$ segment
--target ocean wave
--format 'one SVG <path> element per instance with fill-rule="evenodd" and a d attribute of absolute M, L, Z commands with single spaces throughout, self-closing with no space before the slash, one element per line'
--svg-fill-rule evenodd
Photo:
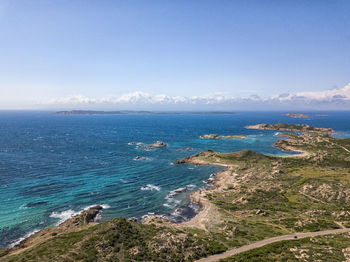
<path fill-rule="evenodd" d="M 176 209 L 175 209 L 173 213 L 170 214 L 173 216 L 181 216 L 183 211 L 183 209 L 182 208 L 178 208 Z"/>
<path fill-rule="evenodd" d="M 147 186 L 142 186 L 140 189 L 144 191 L 144 190 L 148 190 L 153 191 L 153 190 L 160 191 L 160 187 L 158 186 L 157 186 L 150 184 L 145 185 Z"/>
<path fill-rule="evenodd" d="M 100 206 L 104 209 L 109 209 L 110 207 L 111 206 L 107 204 L 103 204 Z"/>
<path fill-rule="evenodd" d="M 24 236 L 20 238 L 8 245 L 8 248 L 13 248 L 19 244 L 24 240 L 29 237 L 40 231 L 41 230 L 35 230 L 33 231 L 28 233 Z"/>
<path fill-rule="evenodd" d="M 96 206 L 100 206 L 104 209 L 109 209 L 110 207 L 110 205 L 106 204 L 93 204 L 95 205 L 90 205 L 86 207 L 81 211 L 80 210 L 80 214 L 82 211 L 85 211 L 91 208 Z"/>
<path fill-rule="evenodd" d="M 60 220 L 55 224 L 58 225 L 62 224 L 62 223 L 76 215 L 77 215 L 83 211 L 83 210 L 79 212 L 75 212 L 75 211 L 71 209 L 60 212 L 55 212 L 55 211 L 51 213 L 49 217 L 53 218 L 57 218 Z"/>
<path fill-rule="evenodd" d="M 166 218 L 166 216 L 162 214 L 156 214 L 153 212 L 148 212 L 147 214 L 142 216 L 141 218 L 141 222 L 145 222 L 143 221 L 147 220 L 147 218 L 155 216 L 154 217 L 160 218 L 164 218 L 162 219 Z"/>
<path fill-rule="evenodd" d="M 172 205 L 169 203 L 164 203 L 163 206 L 168 208 L 171 209 L 175 208 L 176 206 L 177 205 Z"/>
<path fill-rule="evenodd" d="M 138 156 L 132 159 L 136 161 L 140 160 L 147 161 L 152 160 L 150 158 L 141 156 Z"/>
<path fill-rule="evenodd" d="M 129 183 L 129 180 L 124 179 L 120 179 L 120 182 L 125 183 Z"/>
<path fill-rule="evenodd" d="M 188 191 L 186 190 L 192 189 L 196 187 L 196 185 L 190 184 L 188 185 L 185 186 L 187 187 L 183 187 L 170 191 L 169 194 L 164 198 L 167 199 L 171 199 L 176 196 L 182 193 Z"/>
<path fill-rule="evenodd" d="M 27 204 L 22 204 L 19 208 L 19 210 L 23 210 L 29 208 L 25 205 Z"/>

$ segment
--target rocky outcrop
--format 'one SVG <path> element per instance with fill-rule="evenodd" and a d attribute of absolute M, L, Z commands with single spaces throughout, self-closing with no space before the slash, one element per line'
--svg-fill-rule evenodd
<path fill-rule="evenodd" d="M 169 193 L 165 198 L 167 199 L 172 198 L 179 194 L 187 191 L 187 187 L 183 188 L 179 188 L 171 191 Z"/>
<path fill-rule="evenodd" d="M 76 225 L 86 225 L 92 222 L 95 222 L 95 219 L 98 214 L 102 209 L 102 206 L 96 206 L 89 208 L 90 209 L 83 211 L 80 215 L 76 215 L 78 216 L 72 218 L 72 222 L 71 220 L 65 221 L 69 223 L 74 223 L 74 219 L 76 221 L 81 221 L 77 224 L 76 222 Z"/>
<path fill-rule="evenodd" d="M 247 137 L 243 136 L 239 136 L 235 135 L 227 136 L 222 136 L 215 134 L 208 134 L 200 136 L 201 139 L 236 139 L 234 138 L 244 139 Z"/>
<path fill-rule="evenodd" d="M 157 141 L 157 142 L 148 145 L 141 142 L 129 142 L 128 145 L 132 145 L 137 147 L 135 148 L 140 148 L 146 150 L 144 151 L 149 151 L 156 148 L 162 148 L 167 146 L 167 143 L 161 141 Z"/>
<path fill-rule="evenodd" d="M 158 141 L 153 144 L 149 145 L 149 148 L 160 148 L 165 147 L 168 145 L 166 143 L 161 141 Z"/>

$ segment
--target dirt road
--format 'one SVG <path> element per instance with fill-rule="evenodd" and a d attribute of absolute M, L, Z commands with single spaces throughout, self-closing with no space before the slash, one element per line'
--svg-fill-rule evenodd
<path fill-rule="evenodd" d="M 198 260 L 196 261 L 201 262 L 211 262 L 218 261 L 221 259 L 229 257 L 246 251 L 254 249 L 273 243 L 285 240 L 292 240 L 310 237 L 320 236 L 332 234 L 338 234 L 343 233 L 350 232 L 350 228 L 341 228 L 343 229 L 330 230 L 314 232 L 301 233 L 289 234 L 271 238 L 260 241 L 247 245 L 238 248 L 232 249 L 220 254 L 209 256 L 209 257 Z M 293 237 L 297 236 L 297 238 Z"/>

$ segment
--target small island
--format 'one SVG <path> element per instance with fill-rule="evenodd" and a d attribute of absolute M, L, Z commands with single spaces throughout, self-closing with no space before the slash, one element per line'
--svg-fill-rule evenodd
<path fill-rule="evenodd" d="M 162 148 L 167 146 L 167 143 L 160 141 L 156 141 L 155 143 L 148 145 L 144 144 L 140 142 L 129 142 L 128 145 L 133 145 L 137 147 L 135 148 L 142 148 L 147 151 L 152 150 L 156 148 Z"/>
<path fill-rule="evenodd" d="M 222 136 L 215 134 L 208 134 L 200 136 L 201 139 L 245 139 L 246 137 L 247 136 L 239 135 L 234 135 L 226 136 Z"/>
<path fill-rule="evenodd" d="M 295 114 L 295 113 L 292 114 L 290 113 L 284 115 L 287 116 L 294 118 L 309 118 L 309 115 L 300 113 Z"/>

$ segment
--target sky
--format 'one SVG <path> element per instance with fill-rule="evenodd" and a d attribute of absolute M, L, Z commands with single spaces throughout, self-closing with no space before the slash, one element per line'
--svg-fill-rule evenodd
<path fill-rule="evenodd" d="M 240 109 L 325 109 L 350 109 L 350 0 L 219 0 L 124 0 L 0 0 L 0 109 L 134 109 L 168 109 L 172 110 L 209 109 L 235 110 Z"/>

